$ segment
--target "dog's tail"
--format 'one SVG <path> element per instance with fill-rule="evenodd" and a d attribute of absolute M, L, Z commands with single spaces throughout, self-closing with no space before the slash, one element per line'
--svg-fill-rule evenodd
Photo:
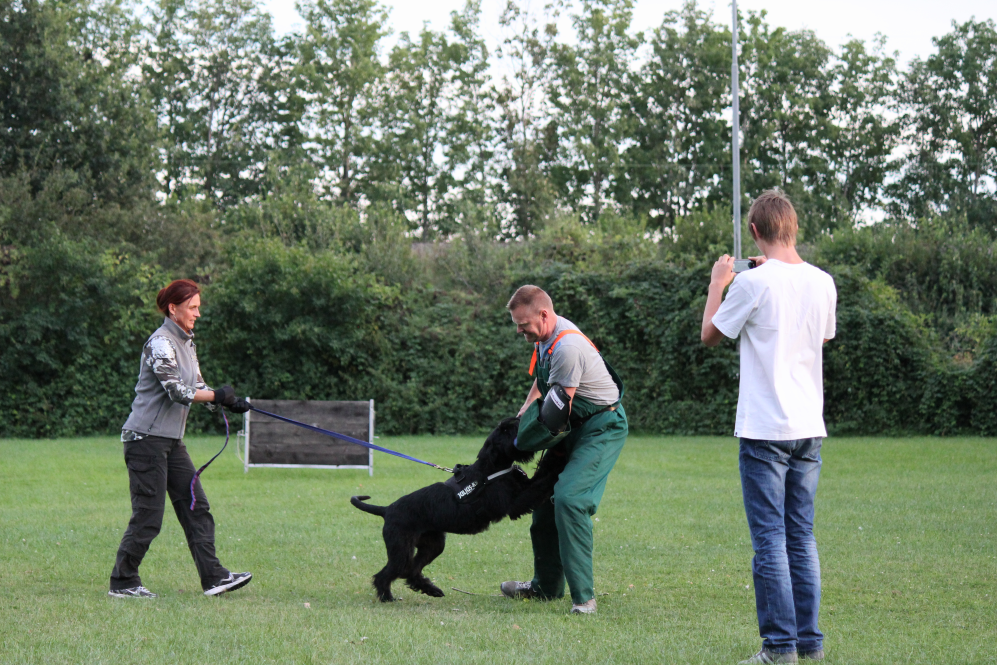
<path fill-rule="evenodd" d="M 364 500 L 370 499 L 370 496 L 353 496 L 350 501 L 352 505 L 361 510 L 368 513 L 379 516 L 384 517 L 386 512 L 386 508 L 381 506 L 376 506 L 363 503 Z"/>

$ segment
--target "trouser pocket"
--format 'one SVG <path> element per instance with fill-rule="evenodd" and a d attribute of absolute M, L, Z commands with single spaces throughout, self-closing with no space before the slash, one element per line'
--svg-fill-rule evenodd
<path fill-rule="evenodd" d="M 126 459 L 126 465 L 129 473 L 130 491 L 133 496 L 153 496 L 157 494 L 158 477 L 159 471 L 155 456 L 143 456 Z"/>

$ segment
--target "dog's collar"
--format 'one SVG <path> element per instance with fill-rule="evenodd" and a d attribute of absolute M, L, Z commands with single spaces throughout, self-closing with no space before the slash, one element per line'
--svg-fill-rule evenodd
<path fill-rule="evenodd" d="M 486 481 L 487 482 L 513 471 L 518 468 L 517 465 L 514 464 L 508 468 L 487 476 Z"/>

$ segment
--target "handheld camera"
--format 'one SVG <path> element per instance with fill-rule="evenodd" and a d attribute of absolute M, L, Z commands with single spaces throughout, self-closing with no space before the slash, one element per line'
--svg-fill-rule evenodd
<path fill-rule="evenodd" d="M 752 259 L 735 259 L 733 268 L 733 272 L 736 274 L 756 267 L 757 266 L 756 262 Z"/>

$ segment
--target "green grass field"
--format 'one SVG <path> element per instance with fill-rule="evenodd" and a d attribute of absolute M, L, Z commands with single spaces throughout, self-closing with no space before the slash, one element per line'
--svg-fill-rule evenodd
<path fill-rule="evenodd" d="M 500 580 L 529 578 L 532 569 L 527 520 L 504 522 L 476 537 L 450 536 L 446 552 L 426 571 L 448 594 L 443 600 L 421 596 L 396 583 L 400 603 L 376 604 L 368 580 L 385 562 L 379 519 L 351 508 L 348 497 L 361 492 L 380 504 L 444 477 L 439 471 L 377 453 L 373 479 L 360 471 L 254 469 L 247 476 L 230 450 L 207 471 L 204 483 L 216 519 L 218 554 L 228 568 L 253 571 L 255 580 L 243 590 L 211 600 L 203 596 L 181 531 L 171 510 L 142 567 L 143 583 L 161 596 L 154 601 L 109 599 L 105 591 L 117 544 L 130 514 L 126 474 L 119 443 L 111 438 L 0 442 L 0 662 L 5 663 L 603 663 L 734 663 L 759 647 L 750 576 L 751 549 L 740 496 L 736 442 L 730 438 L 631 437 L 612 476 L 595 527 L 597 616 L 569 616 L 570 600 L 542 603 L 495 598 Z M 817 502 L 817 536 L 822 561 L 824 594 L 821 617 L 829 663 L 997 663 L 997 441 L 984 439 L 861 439 L 828 439 Z M 471 461 L 480 438 L 397 437 L 380 443 L 443 464 Z M 204 463 L 220 444 L 218 437 L 187 441 L 196 464 Z M 450 591 L 450 586 L 486 595 L 472 596 Z"/>

